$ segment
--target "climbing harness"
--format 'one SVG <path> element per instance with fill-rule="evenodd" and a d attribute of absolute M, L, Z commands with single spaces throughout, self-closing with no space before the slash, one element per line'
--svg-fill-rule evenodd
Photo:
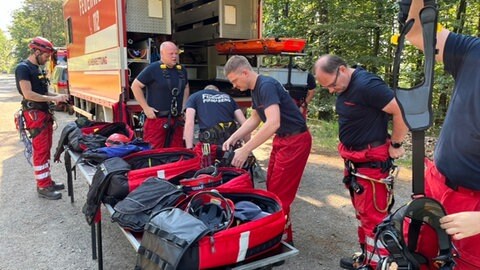
<path fill-rule="evenodd" d="M 32 161 L 33 149 L 31 139 L 27 133 L 27 131 L 25 127 L 25 120 L 23 114 L 23 110 L 21 109 L 14 114 L 14 119 L 16 128 L 19 134 L 20 139 L 24 145 L 24 155 L 30 165 L 33 166 Z"/>

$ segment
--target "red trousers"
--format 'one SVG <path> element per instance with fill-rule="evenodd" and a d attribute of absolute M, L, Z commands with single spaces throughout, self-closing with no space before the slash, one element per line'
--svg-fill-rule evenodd
<path fill-rule="evenodd" d="M 220 145 L 210 144 L 209 145 L 210 154 L 204 154 L 203 150 L 202 150 L 204 146 L 204 143 L 200 142 L 198 142 L 195 146 L 193 150 L 197 153 L 197 155 L 201 157 L 201 167 L 204 168 L 209 166 L 214 165 L 216 160 L 220 160 L 223 156 L 223 151 L 218 152 L 219 148 L 221 151 L 221 147 Z M 220 154 L 222 155 L 217 155 Z"/>
<path fill-rule="evenodd" d="M 308 109 L 308 105 L 306 104 L 304 100 L 300 100 L 292 98 L 297 106 L 301 111 L 302 114 L 305 120 L 307 117 Z"/>
<path fill-rule="evenodd" d="M 390 198 L 394 195 L 388 190 L 386 185 L 382 183 L 369 180 L 360 177 L 356 177 L 357 183 L 362 186 L 364 190 L 360 195 L 351 191 L 351 198 L 353 206 L 356 212 L 356 217 L 359 222 L 357 230 L 358 234 L 358 240 L 360 245 L 365 247 L 367 263 L 375 269 L 378 262 L 381 258 L 388 255 L 388 251 L 383 247 L 379 241 L 375 242 L 375 236 L 374 229 L 389 213 L 388 209 L 391 202 Z M 338 149 L 341 156 L 344 160 L 349 160 L 355 163 L 360 163 L 374 161 L 385 162 L 389 157 L 388 150 L 390 142 L 380 146 L 359 151 L 352 151 L 347 149 L 343 144 L 339 144 Z M 384 178 L 388 176 L 388 171 L 384 172 L 380 169 L 376 168 L 357 168 L 357 173 L 376 179 Z M 346 169 L 343 174 L 346 176 L 350 173 Z"/>
<path fill-rule="evenodd" d="M 307 162 L 310 153 L 312 142 L 311 132 L 307 131 L 300 134 L 284 137 L 275 136 L 273 140 L 271 153 L 268 166 L 266 184 L 267 190 L 272 192 L 278 196 L 281 201 L 284 212 L 287 216 L 286 234 L 285 242 L 293 242 L 293 234 L 290 219 L 290 206 L 294 200 Z"/>
<path fill-rule="evenodd" d="M 169 123 L 167 116 L 162 118 L 146 119 L 144 124 L 143 131 L 143 140 L 151 144 L 153 149 L 168 147 L 185 147 L 183 139 L 183 125 L 180 124 L 180 118 L 171 118 Z M 171 130 L 173 128 L 169 146 L 165 144 L 169 129 L 163 127 L 168 123 Z"/>
<path fill-rule="evenodd" d="M 466 211 L 480 211 L 480 191 L 475 191 L 460 187 L 456 191 L 445 185 L 445 177 L 437 169 L 435 165 L 432 161 L 425 159 L 425 188 L 426 196 L 431 197 L 439 201 L 444 207 L 447 213 L 450 214 Z M 480 269 L 480 235 L 476 235 L 460 240 L 452 240 L 458 252 L 459 258 L 455 258 L 456 264 L 455 270 L 476 270 Z M 435 240 L 430 239 L 426 239 L 425 243 L 435 243 Z"/>
<path fill-rule="evenodd" d="M 42 188 L 49 187 L 52 183 L 50 167 L 50 150 L 52 145 L 53 127 L 53 116 L 48 112 L 37 110 L 24 110 L 23 114 L 25 121 L 25 128 L 35 135 L 32 139 L 34 175 L 37 183 L 37 187 Z"/>

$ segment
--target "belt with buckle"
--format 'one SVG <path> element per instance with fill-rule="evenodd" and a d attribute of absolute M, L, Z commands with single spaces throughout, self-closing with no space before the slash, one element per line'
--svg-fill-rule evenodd
<path fill-rule="evenodd" d="M 353 146 L 347 147 L 347 149 L 355 151 L 359 151 L 363 150 L 377 147 L 382 145 L 385 144 L 385 141 L 373 141 L 375 142 L 371 142 L 371 143 L 359 146 Z"/>
<path fill-rule="evenodd" d="M 277 132 L 277 136 L 283 138 L 292 136 L 300 134 L 306 131 L 307 131 L 307 127 L 305 126 L 300 129 L 292 132 L 278 133 Z"/>
<path fill-rule="evenodd" d="M 27 110 L 39 110 L 48 112 L 50 108 L 49 102 L 37 102 L 24 99 L 21 101 L 22 107 L 22 109 Z"/>
<path fill-rule="evenodd" d="M 168 116 L 170 113 L 170 111 L 157 111 L 159 112 L 155 112 L 156 117 L 159 118 L 168 117 Z"/>

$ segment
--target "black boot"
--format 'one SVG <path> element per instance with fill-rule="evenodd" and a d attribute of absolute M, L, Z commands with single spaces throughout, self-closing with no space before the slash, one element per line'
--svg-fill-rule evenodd
<path fill-rule="evenodd" d="M 37 186 L 37 191 L 38 195 L 40 198 L 44 198 L 50 200 L 57 200 L 62 198 L 62 194 L 55 190 L 55 188 L 53 185 L 45 188 L 38 188 Z"/>
<path fill-rule="evenodd" d="M 357 252 L 352 255 L 353 256 L 341 258 L 340 263 L 340 267 L 344 269 L 352 270 L 356 270 L 356 269 L 364 264 L 365 256 L 365 245 L 361 244 L 360 246 L 361 248 L 361 252 Z"/>
<path fill-rule="evenodd" d="M 52 180 L 52 186 L 53 186 L 55 191 L 57 191 L 65 189 L 65 185 L 62 183 L 56 183 L 56 182 Z"/>

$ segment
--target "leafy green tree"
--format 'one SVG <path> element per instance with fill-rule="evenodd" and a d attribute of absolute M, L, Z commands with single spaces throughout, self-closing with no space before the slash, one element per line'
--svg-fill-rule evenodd
<path fill-rule="evenodd" d="M 17 62 L 27 57 L 29 52 L 28 48 L 28 44 L 31 39 L 36 36 L 42 36 L 52 41 L 55 46 L 65 46 L 64 24 L 62 8 L 62 0 L 45 0 L 41 1 L 31 0 L 24 0 L 22 7 L 14 11 L 12 25 L 9 30 L 14 46 L 15 58 Z"/>
<path fill-rule="evenodd" d="M 12 50 L 13 48 L 11 42 L 6 36 L 3 31 L 0 31 L 0 72 L 10 72 L 12 66 L 14 62 L 12 56 Z"/>
<path fill-rule="evenodd" d="M 398 31 L 397 15 L 398 9 L 397 0 L 376 0 L 372 1 L 354 0 L 349 1 L 335 0 L 264 0 L 263 12 L 264 36 L 273 37 L 295 37 L 307 39 L 306 57 L 296 59 L 296 63 L 306 69 L 310 69 L 318 56 L 327 53 L 339 55 L 352 65 L 357 63 L 384 78 L 387 83 L 392 84 L 392 71 L 393 57 L 396 47 L 390 43 L 391 36 Z M 480 0 L 441 0 L 439 4 L 439 21 L 446 27 L 452 31 L 480 37 Z M 400 87 L 411 87 L 421 82 L 423 74 L 423 54 L 412 46 L 406 45 L 404 52 L 400 77 Z M 450 75 L 444 73 L 442 65 L 436 67 L 433 101 L 434 111 L 437 119 L 436 124 L 441 125 L 450 97 L 453 83 Z M 315 114 L 317 109 L 331 106 L 332 99 L 326 91 L 318 90 L 312 106 Z M 274 59 L 270 60 L 270 64 L 275 65 L 285 60 Z"/>

